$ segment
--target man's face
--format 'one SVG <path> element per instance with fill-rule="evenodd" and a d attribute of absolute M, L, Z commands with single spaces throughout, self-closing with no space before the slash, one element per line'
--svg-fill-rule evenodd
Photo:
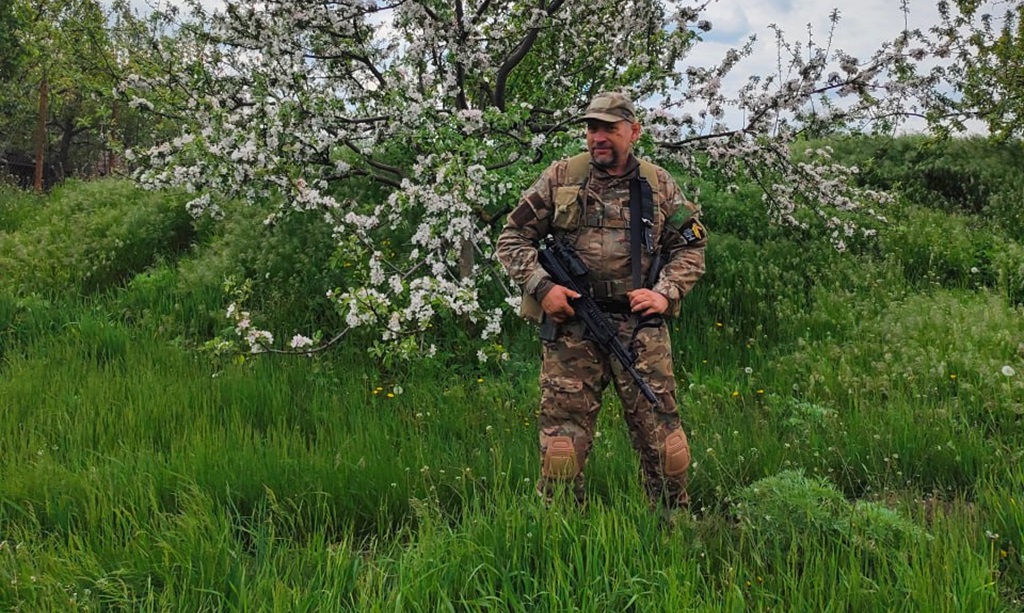
<path fill-rule="evenodd" d="M 595 164 L 612 172 L 624 170 L 625 166 L 632 143 L 639 137 L 640 127 L 638 123 L 625 120 L 611 123 L 589 118 L 586 123 L 586 138 L 588 150 Z"/>

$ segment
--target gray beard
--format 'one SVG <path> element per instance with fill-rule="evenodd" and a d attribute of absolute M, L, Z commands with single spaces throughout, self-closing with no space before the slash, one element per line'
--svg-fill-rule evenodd
<path fill-rule="evenodd" d="M 599 161 L 593 153 L 591 153 L 591 158 L 594 164 L 599 167 L 607 169 L 616 167 L 620 162 L 618 154 L 613 150 L 610 156 L 610 161 Z"/>

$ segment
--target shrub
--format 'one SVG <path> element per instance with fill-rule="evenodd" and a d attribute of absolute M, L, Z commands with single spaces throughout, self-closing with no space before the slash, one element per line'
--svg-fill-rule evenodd
<path fill-rule="evenodd" d="M 1024 304 L 1024 247 L 1021 243 L 1006 241 L 1001 246 L 994 254 L 992 264 L 994 270 L 998 277 L 998 287 L 1002 289 L 1011 305 L 1017 305 Z"/>
<path fill-rule="evenodd" d="M 266 212 L 260 208 L 230 203 L 230 213 L 214 235 L 195 251 L 194 256 L 181 261 L 179 267 L 181 291 L 187 288 L 209 294 L 222 291 L 227 281 L 238 283 L 249 279 L 249 300 L 246 307 L 263 316 L 260 327 L 277 331 L 302 331 L 307 334 L 313 329 L 340 330 L 341 321 L 326 295 L 328 291 L 345 285 L 353 254 L 341 252 L 329 226 L 318 212 L 292 212 L 276 218 L 271 224 L 265 223 Z M 226 308 L 231 296 L 225 296 L 221 309 Z"/>
<path fill-rule="evenodd" d="M 868 502 L 850 503 L 827 479 L 807 477 L 801 470 L 788 470 L 753 483 L 739 490 L 734 497 L 733 509 L 742 529 L 753 535 L 758 542 L 771 543 L 780 550 L 784 550 L 807 539 L 840 538 L 853 547 L 875 551 L 900 551 L 901 547 L 919 541 L 927 536 L 925 531 L 895 511 L 876 503 Z"/>
<path fill-rule="evenodd" d="M 224 315 L 224 306 L 227 299 L 223 287 L 223 282 L 209 283 L 196 282 L 197 276 L 184 274 L 182 270 L 194 270 L 193 260 L 185 259 L 176 268 L 166 264 L 158 265 L 134 276 L 127 284 L 123 291 L 118 292 L 114 302 L 123 321 L 142 326 L 159 337 L 204 341 L 214 336 L 227 325 Z"/>
<path fill-rule="evenodd" d="M 52 293 L 71 291 L 94 293 L 116 286 L 151 265 L 159 258 L 176 256 L 190 246 L 195 235 L 191 218 L 182 205 L 182 198 L 172 194 L 143 191 L 124 181 L 105 180 L 91 183 L 69 182 L 54 192 L 36 216 L 36 222 L 30 227 L 10 234 L 0 247 L 0 282 L 10 291 L 17 293 L 37 291 Z"/>
<path fill-rule="evenodd" d="M 857 136 L 829 141 L 838 158 L 857 165 L 862 169 L 859 179 L 863 185 L 900 193 L 908 200 L 924 207 L 950 213 L 960 213 L 979 216 L 991 222 L 1016 240 L 1024 239 L 1024 178 L 1018 171 L 1024 164 L 1024 144 L 1017 142 L 996 143 L 980 138 L 958 139 L 936 141 L 920 136 L 898 138 Z"/>
<path fill-rule="evenodd" d="M 842 532 L 856 545 L 875 550 L 899 551 L 905 550 L 908 545 L 918 542 L 928 537 L 927 532 L 896 511 L 875 502 L 860 501 L 852 506 L 850 514 L 840 525 Z"/>
<path fill-rule="evenodd" d="M 994 286 L 997 277 L 990 261 L 997 248 L 997 240 L 991 229 L 980 226 L 968 216 L 947 214 L 922 208 L 910 207 L 902 219 L 885 228 L 882 234 L 883 251 L 901 264 L 907 282 L 919 288 L 922 284 L 937 284 L 944 287 L 967 287 Z"/>
<path fill-rule="evenodd" d="M 0 233 L 15 231 L 37 210 L 43 199 L 33 193 L 23 191 L 12 186 L 6 185 L 0 182 Z"/>
<path fill-rule="evenodd" d="M 10 354 L 15 347 L 23 346 L 38 338 L 58 333 L 71 315 L 71 310 L 59 307 L 46 298 L 35 294 L 16 296 L 0 291 L 0 366 L 2 366 L 4 357 Z"/>
<path fill-rule="evenodd" d="M 743 529 L 756 536 L 757 540 L 774 543 L 781 549 L 786 549 L 793 541 L 808 537 L 832 535 L 841 529 L 841 520 L 849 511 L 849 504 L 840 492 L 823 478 L 808 477 L 801 470 L 788 470 L 760 480 L 737 491 L 733 498 L 733 511 Z"/>

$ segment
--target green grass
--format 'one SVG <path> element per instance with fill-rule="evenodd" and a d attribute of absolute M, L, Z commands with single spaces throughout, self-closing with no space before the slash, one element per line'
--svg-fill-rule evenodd
<path fill-rule="evenodd" d="M 531 377 L 486 373 L 480 382 L 431 369 L 384 381 L 374 365 L 351 355 L 346 361 L 259 360 L 221 366 L 85 308 L 58 334 L 39 336 L 5 363 L 0 386 L 4 418 L 0 424 L 0 607 L 25 610 L 107 609 L 112 610 L 667 610 L 1011 610 L 1019 592 L 1022 512 L 1019 421 L 981 428 L 1021 399 L 1020 387 L 988 375 L 1009 337 L 1024 338 L 1019 316 L 990 296 L 950 294 L 912 301 L 853 327 L 851 339 L 812 339 L 803 348 L 727 374 L 724 364 L 693 375 L 693 386 L 681 395 L 694 446 L 694 494 L 704 514 L 665 530 L 643 502 L 634 460 L 613 403 L 606 407 L 590 474 L 592 503 L 583 513 L 570 508 L 544 509 L 531 489 L 537 460 L 532 415 L 536 394 Z M 922 323 L 917 315 L 924 304 L 960 327 L 960 390 L 944 389 L 948 370 L 928 365 L 940 324 Z M 793 468 L 808 470 L 840 506 L 822 508 L 809 485 L 797 480 L 780 500 L 751 488 Z M 883 515 L 879 534 L 921 534 L 889 540 L 858 536 L 855 500 Z M 888 372 L 881 342 L 872 343 L 862 327 L 888 331 L 886 347 L 899 356 L 900 371 Z M 787 512 L 770 523 L 744 520 L 750 504 L 775 505 Z M 376 388 L 396 385 L 404 391 L 391 399 Z M 800 513 L 826 513 L 820 521 L 799 521 Z M 882 394 L 871 382 L 898 381 Z M 921 377 L 903 377 L 918 363 Z"/>
<path fill-rule="evenodd" d="M 536 473 L 537 344 L 526 327 L 512 325 L 503 342 L 513 353 L 512 364 L 485 367 L 447 346 L 445 362 L 395 367 L 377 363 L 358 345 L 314 359 L 217 356 L 196 349 L 225 326 L 219 273 L 231 270 L 218 235 L 200 235 L 197 247 L 181 251 L 159 223 L 145 224 L 155 258 L 133 249 L 112 260 L 103 288 L 46 267 L 0 282 L 0 610 L 34 611 L 1016 611 L 1024 604 L 1024 321 L 1013 287 L 1019 242 L 993 225 L 983 253 L 976 250 L 982 232 L 961 219 L 912 207 L 902 208 L 885 249 L 844 257 L 774 232 L 769 242 L 727 224 L 743 222 L 742 202 L 725 202 L 706 278 L 687 302 L 673 333 L 681 404 L 693 451 L 692 512 L 669 525 L 647 508 L 616 400 L 606 402 L 588 472 L 589 505 L 581 510 L 559 501 L 547 509 L 532 489 Z M 44 242 L 48 253 L 77 253 L 78 245 L 62 246 L 36 198 L 5 200 L 0 229 L 9 254 Z M 111 207 L 131 207 L 135 192 L 114 190 L 111 202 L 87 190 L 56 195 L 59 205 L 99 219 L 79 227 L 94 245 L 104 245 Z M 940 245 L 935 238 L 947 227 L 962 229 L 960 238 Z M 158 196 L 139 205 L 164 211 Z"/>

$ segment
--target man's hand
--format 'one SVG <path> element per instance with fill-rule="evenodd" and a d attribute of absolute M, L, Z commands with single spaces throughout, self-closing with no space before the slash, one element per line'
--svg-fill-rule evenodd
<path fill-rule="evenodd" d="M 574 310 L 569 304 L 570 299 L 580 298 L 580 294 L 568 288 L 556 284 L 544 297 L 541 301 L 541 307 L 548 316 L 557 323 L 562 323 L 567 320 L 575 314 Z"/>
<path fill-rule="evenodd" d="M 667 297 L 659 293 L 649 289 L 636 289 L 627 293 L 632 313 L 638 313 L 644 316 L 648 316 L 665 313 L 669 305 Z"/>

